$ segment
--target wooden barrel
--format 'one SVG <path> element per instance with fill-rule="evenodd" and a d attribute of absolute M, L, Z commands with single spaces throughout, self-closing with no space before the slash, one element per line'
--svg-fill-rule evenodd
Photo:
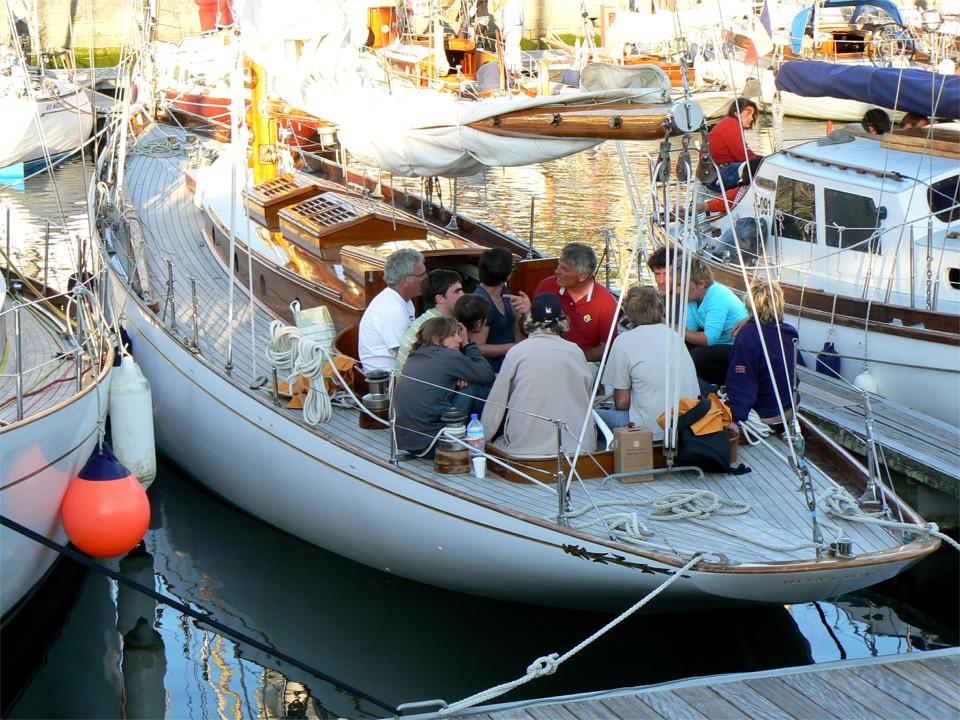
<path fill-rule="evenodd" d="M 386 407 L 373 410 L 371 410 L 376 416 L 383 419 L 385 423 L 380 423 L 372 418 L 365 412 L 361 411 L 359 414 L 359 427 L 370 430 L 384 430 L 389 428 L 389 407 Z"/>
<path fill-rule="evenodd" d="M 448 474 L 462 474 L 471 472 L 471 463 L 468 449 L 447 450 L 439 448 L 439 445 L 434 459 L 435 471 L 439 473 Z"/>

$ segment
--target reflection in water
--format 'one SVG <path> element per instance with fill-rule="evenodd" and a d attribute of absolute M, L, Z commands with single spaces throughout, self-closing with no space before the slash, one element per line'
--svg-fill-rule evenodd
<path fill-rule="evenodd" d="M 55 175 L 59 192 L 54 192 L 55 185 L 46 171 L 24 182 L 26 188 L 8 187 L 0 188 L 0 235 L 3 239 L 3 252 L 7 251 L 8 243 L 13 260 L 26 275 L 43 279 L 45 266 L 49 271 L 48 282 L 58 289 L 66 289 L 69 275 L 77 272 L 77 257 L 67 238 L 89 238 L 85 193 L 89 172 L 79 158 L 65 163 L 56 170 Z M 78 247 L 74 240 L 72 247 Z"/>
<path fill-rule="evenodd" d="M 116 587 L 93 573 L 46 661 L 14 707 L 9 717 L 283 717 L 381 717 L 390 714 L 378 706 L 436 698 L 450 702 L 522 675 L 529 664 L 542 655 L 566 652 L 611 619 L 609 615 L 518 605 L 458 594 L 404 580 L 345 560 L 272 529 L 217 500 L 164 465 L 149 492 L 155 516 L 142 551 L 121 561 L 121 571 L 246 635 L 277 650 L 278 658 L 212 631 L 207 624 Z M 906 622 L 876 600 L 852 597 L 834 603 L 730 611 L 632 617 L 561 666 L 556 674 L 531 682 L 501 700 L 505 701 L 656 683 L 685 677 L 760 670 L 847 658 L 900 653 L 944 645 L 941 637 Z M 351 693 L 290 664 L 285 655 L 361 693 Z M 72 692 L 50 694 L 70 667 Z M 936 587 L 957 586 L 954 557 L 952 575 L 940 573 Z M 140 635 L 117 632 L 142 618 Z M 152 556 L 155 577 L 149 578 L 148 563 Z M 930 591 L 915 588 L 920 598 Z"/>

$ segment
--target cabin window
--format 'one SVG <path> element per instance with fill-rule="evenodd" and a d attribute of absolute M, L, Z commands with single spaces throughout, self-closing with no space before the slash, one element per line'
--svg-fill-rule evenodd
<path fill-rule="evenodd" d="M 955 175 L 933 184 L 928 191 L 928 204 L 937 219 L 945 223 L 954 223 L 960 221 L 960 175 Z"/>
<path fill-rule="evenodd" d="M 879 225 L 879 214 L 874 199 L 832 189 L 826 189 L 824 195 L 825 242 L 827 246 L 845 248 L 866 252 L 880 253 L 880 244 L 878 238 L 868 239 L 875 235 Z"/>
<path fill-rule="evenodd" d="M 261 274 L 259 277 L 259 281 L 260 291 L 262 296 L 267 296 L 267 284 L 264 276 Z"/>
<path fill-rule="evenodd" d="M 780 237 L 814 243 L 816 238 L 815 192 L 813 184 L 787 177 L 781 176 L 777 179 L 775 202 L 776 234 Z"/>
<path fill-rule="evenodd" d="M 948 277 L 948 283 L 953 289 L 960 290 L 960 268 L 953 267 L 948 269 L 947 275 Z"/>

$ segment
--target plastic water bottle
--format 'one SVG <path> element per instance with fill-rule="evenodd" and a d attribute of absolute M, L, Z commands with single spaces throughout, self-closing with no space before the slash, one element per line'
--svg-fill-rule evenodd
<path fill-rule="evenodd" d="M 482 455 L 485 447 L 485 438 L 483 425 L 478 418 L 476 413 L 473 413 L 466 429 L 465 440 L 470 447 L 470 453 L 473 458 Z"/>

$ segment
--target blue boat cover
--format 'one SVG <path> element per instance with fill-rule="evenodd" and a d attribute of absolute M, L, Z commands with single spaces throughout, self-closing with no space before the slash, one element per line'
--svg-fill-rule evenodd
<path fill-rule="evenodd" d="M 776 73 L 776 85 L 778 89 L 806 97 L 829 97 L 854 100 L 901 112 L 912 112 L 924 116 L 956 119 L 960 118 L 960 75 L 943 75 L 922 70 L 841 65 L 816 61 L 799 60 L 784 63 Z"/>
<path fill-rule="evenodd" d="M 851 22 L 855 23 L 860 22 L 865 14 L 874 14 L 878 9 L 886 13 L 898 25 L 905 25 L 898 7 L 892 0 L 826 0 L 820 3 L 820 8 L 827 9 L 846 7 L 854 9 L 851 16 Z M 812 34 L 814 4 L 798 12 L 791 24 L 791 43 L 794 53 L 800 53 L 802 41 L 805 34 Z"/>

